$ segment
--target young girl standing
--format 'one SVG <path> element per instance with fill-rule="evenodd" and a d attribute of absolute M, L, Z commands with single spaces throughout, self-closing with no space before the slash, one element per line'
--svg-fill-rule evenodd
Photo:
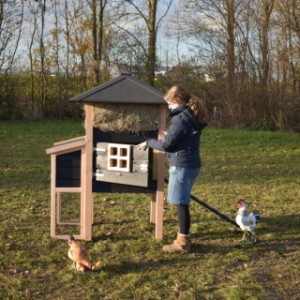
<path fill-rule="evenodd" d="M 208 120 L 208 116 L 207 111 L 200 99 L 195 96 L 190 94 L 179 86 L 172 86 L 166 93 L 164 98 L 168 104 L 170 112 L 169 116 L 171 120 L 169 128 L 163 140 L 150 139 L 138 145 L 139 148 L 148 147 L 166 152 L 169 160 L 169 177 L 168 194 L 167 199 L 169 203 L 177 207 L 179 230 L 177 237 L 172 244 L 163 246 L 163 251 L 167 253 L 180 252 L 190 252 L 190 212 L 189 208 L 191 191 L 194 183 L 199 173 L 201 167 L 200 148 L 200 139 L 202 130 L 207 126 Z"/>

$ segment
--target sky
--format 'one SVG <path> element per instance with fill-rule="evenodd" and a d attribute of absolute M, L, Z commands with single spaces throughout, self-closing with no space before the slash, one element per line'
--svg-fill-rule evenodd
<path fill-rule="evenodd" d="M 177 34 L 177 30 L 178 22 L 176 22 L 176 16 L 174 19 L 174 14 L 176 14 L 176 9 L 181 0 L 173 0 L 171 8 L 167 16 L 162 21 L 158 30 L 157 41 L 157 54 L 163 65 L 167 65 L 170 66 L 178 63 L 183 56 L 189 56 L 189 47 L 186 39 Z M 21 40 L 17 55 L 22 58 L 20 64 L 26 61 L 26 57 L 28 57 L 28 50 L 32 33 L 32 25 L 34 21 L 33 14 L 29 14 L 29 9 L 36 10 L 39 4 L 32 0 L 27 0 L 26 5 L 24 22 L 23 23 Z M 53 26 L 55 18 L 53 14 L 47 14 L 46 18 L 45 41 L 49 32 L 49 28 Z M 170 0 L 160 0 L 158 8 L 157 21 L 165 11 Z M 35 44 L 37 45 L 39 41 L 40 30 L 40 26 L 38 26 L 35 39 Z M 39 23 L 40 14 L 38 14 L 38 25 L 41 23 Z M 74 0 L 68 0 L 71 2 Z"/>

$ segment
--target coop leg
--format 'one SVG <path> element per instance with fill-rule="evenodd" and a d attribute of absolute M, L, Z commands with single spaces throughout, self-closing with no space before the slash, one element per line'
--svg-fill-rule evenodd
<path fill-rule="evenodd" d="M 82 176 L 81 178 L 82 182 L 81 186 L 82 190 L 81 195 L 81 234 L 84 240 L 91 240 L 92 236 L 92 228 L 93 200 L 92 184 L 93 176 L 93 131 L 92 133 L 93 125 L 93 106 L 90 102 L 85 105 L 85 110 L 86 116 L 85 121 L 86 135 L 85 140 L 86 144 L 84 149 L 82 152 Z"/>
<path fill-rule="evenodd" d="M 50 223 L 51 221 L 50 228 L 50 233 L 51 237 L 55 237 L 56 233 L 56 185 L 56 155 L 51 155 L 51 206 L 50 211 L 51 209 Z"/>
<path fill-rule="evenodd" d="M 94 193 L 92 193 L 91 196 L 91 224 L 94 224 Z"/>
<path fill-rule="evenodd" d="M 57 211 L 57 224 L 60 224 L 61 222 L 61 194 L 62 193 L 58 192 L 56 193 L 57 197 L 56 199 L 57 199 L 56 207 Z"/>
<path fill-rule="evenodd" d="M 158 152 L 156 156 L 157 160 L 157 179 L 156 202 L 156 215 L 155 213 L 156 226 L 155 235 L 156 239 L 163 239 L 163 215 L 164 193 L 164 185 L 165 163 L 165 156 L 164 152 Z M 159 130 L 158 139 L 163 139 L 164 135 L 163 133 L 166 129 L 167 109 L 167 105 L 160 105 L 159 122 Z"/>
<path fill-rule="evenodd" d="M 156 239 L 162 239 L 163 235 L 163 208 L 164 192 L 158 191 L 157 190 L 156 199 L 156 226 L 155 235 Z"/>
<path fill-rule="evenodd" d="M 152 193 L 151 196 L 151 202 L 150 217 L 150 222 L 153 224 L 155 224 L 156 220 L 156 193 Z"/>

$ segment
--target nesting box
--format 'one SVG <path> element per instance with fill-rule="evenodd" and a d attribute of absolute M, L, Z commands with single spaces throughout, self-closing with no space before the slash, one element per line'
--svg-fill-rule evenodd
<path fill-rule="evenodd" d="M 45 152 L 51 155 L 51 237 L 66 238 L 68 235 L 57 235 L 56 230 L 56 224 L 80 225 L 80 234 L 75 238 L 79 239 L 90 240 L 91 236 L 93 220 L 93 193 L 151 193 L 151 202 L 150 221 L 155 224 L 155 238 L 162 238 L 164 186 L 164 153 L 150 149 L 141 150 L 136 146 L 147 138 L 162 138 L 162 133 L 166 128 L 166 118 L 167 106 L 164 100 L 162 92 L 125 72 L 118 77 L 108 82 L 93 88 L 71 99 L 69 101 L 83 103 L 85 111 L 85 136 L 57 143 Z M 63 221 L 61 217 L 61 193 L 80 193 L 80 220 L 76 222 Z"/>

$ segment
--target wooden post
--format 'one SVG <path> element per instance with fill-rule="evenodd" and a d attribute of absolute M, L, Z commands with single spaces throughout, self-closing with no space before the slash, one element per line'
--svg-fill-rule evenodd
<path fill-rule="evenodd" d="M 81 231 L 80 235 L 86 240 L 92 240 L 93 204 L 93 198 L 92 187 L 93 171 L 92 167 L 93 161 L 93 106 L 88 102 L 85 106 L 85 127 L 86 131 L 85 142 L 86 144 L 82 154 L 83 161 L 82 162 L 82 179 L 81 209 Z"/>
<path fill-rule="evenodd" d="M 155 235 L 156 239 L 162 239 L 163 235 L 163 222 L 164 188 L 165 166 L 165 156 L 164 152 L 156 152 L 157 158 L 157 183 L 155 213 Z M 166 129 L 166 125 L 167 107 L 166 105 L 160 105 L 159 126 L 159 133 L 158 138 L 163 140 L 164 136 L 163 131 L 167 130 Z"/>
<path fill-rule="evenodd" d="M 150 217 L 150 222 L 153 224 L 157 223 L 156 222 L 156 191 L 151 194 L 151 200 Z M 158 171 L 157 167 L 158 163 L 157 159 L 157 155 L 159 151 L 154 149 L 153 152 L 153 161 L 152 178 L 157 181 L 157 177 Z"/>
<path fill-rule="evenodd" d="M 156 192 L 155 192 L 151 194 L 151 199 L 150 216 L 150 222 L 153 224 L 155 224 L 156 220 Z"/>
<path fill-rule="evenodd" d="M 50 211 L 51 209 L 50 224 L 50 235 L 51 237 L 55 237 L 56 235 L 56 155 L 52 154 L 54 155 L 51 155 L 51 188 L 50 186 L 51 194 L 51 206 Z"/>
<path fill-rule="evenodd" d="M 61 192 L 57 192 L 56 190 L 56 197 L 57 195 L 56 200 L 57 200 L 56 207 L 56 211 L 57 215 L 56 220 L 56 224 L 60 224 L 62 219 L 61 209 L 62 201 L 61 196 Z"/>

